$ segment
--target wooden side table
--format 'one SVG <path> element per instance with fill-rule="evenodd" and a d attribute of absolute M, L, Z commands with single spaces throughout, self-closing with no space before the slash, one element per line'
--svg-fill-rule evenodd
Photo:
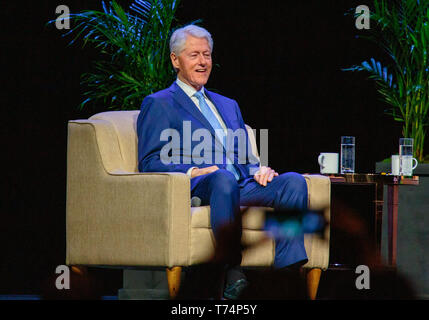
<path fill-rule="evenodd" d="M 399 186 L 404 185 L 415 186 L 419 184 L 419 177 L 417 176 L 409 177 L 379 174 L 364 174 L 354 173 L 356 174 L 329 175 L 332 184 L 375 184 L 375 226 L 376 248 L 378 256 L 381 257 L 381 240 L 382 222 L 384 199 L 384 186 L 387 185 L 387 193 L 388 197 L 387 201 L 388 219 L 388 265 L 392 267 L 396 267 L 397 253 L 397 237 L 398 215 L 398 208 L 399 202 L 398 198 L 399 190 Z"/>

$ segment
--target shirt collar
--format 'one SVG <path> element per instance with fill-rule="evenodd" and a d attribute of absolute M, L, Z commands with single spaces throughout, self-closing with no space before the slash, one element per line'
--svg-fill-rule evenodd
<path fill-rule="evenodd" d="M 191 98 L 197 91 L 196 89 L 192 87 L 182 81 L 178 78 L 176 80 L 177 85 Z M 206 97 L 204 86 L 200 89 L 200 91 L 207 100 L 207 95 Z"/>

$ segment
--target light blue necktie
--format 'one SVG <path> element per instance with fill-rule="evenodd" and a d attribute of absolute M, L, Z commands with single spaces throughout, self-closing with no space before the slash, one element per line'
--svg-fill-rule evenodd
<path fill-rule="evenodd" d="M 223 129 L 220 123 L 213 112 L 209 106 L 206 102 L 202 92 L 198 91 L 193 95 L 198 98 L 200 108 L 202 113 L 208 121 L 215 131 L 216 134 L 219 140 L 221 141 L 224 148 L 226 151 L 226 137 L 225 135 L 219 136 L 218 133 L 221 129 L 223 133 Z M 233 164 L 229 163 L 228 158 L 227 160 L 226 169 L 232 173 L 233 173 L 237 181 L 238 180 L 239 180 L 240 175 L 238 173 L 236 169 Z"/>

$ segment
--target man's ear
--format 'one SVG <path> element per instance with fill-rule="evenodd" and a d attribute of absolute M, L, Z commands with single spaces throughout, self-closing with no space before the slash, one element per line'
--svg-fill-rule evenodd
<path fill-rule="evenodd" d="M 176 73 L 179 69 L 179 65 L 178 56 L 173 52 L 171 52 L 170 55 L 170 57 L 173 67 L 176 71 Z"/>

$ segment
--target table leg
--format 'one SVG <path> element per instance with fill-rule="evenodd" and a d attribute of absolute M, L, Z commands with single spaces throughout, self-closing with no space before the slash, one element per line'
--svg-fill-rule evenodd
<path fill-rule="evenodd" d="M 382 259 L 381 260 L 382 252 L 381 254 L 382 231 L 382 220 L 383 216 L 384 196 L 384 184 L 379 181 L 376 182 L 375 199 L 375 204 L 374 202 L 375 208 L 375 237 L 376 259 L 376 263 L 380 264 Z"/>
<path fill-rule="evenodd" d="M 388 185 L 388 264 L 391 266 L 396 266 L 397 250 L 397 235 L 398 213 L 398 197 L 399 185 Z"/>

